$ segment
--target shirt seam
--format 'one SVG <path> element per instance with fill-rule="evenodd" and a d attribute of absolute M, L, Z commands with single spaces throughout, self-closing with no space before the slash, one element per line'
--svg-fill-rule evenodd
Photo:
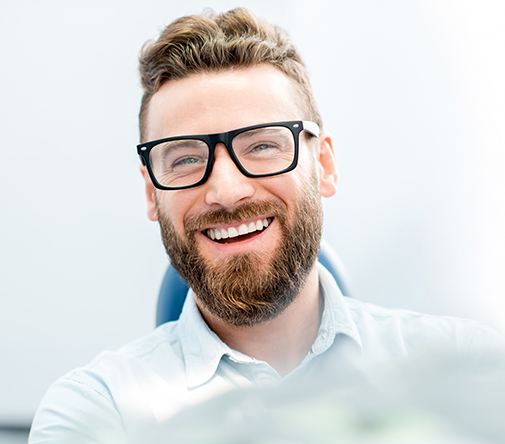
<path fill-rule="evenodd" d="M 112 401 L 112 396 L 110 396 L 110 392 L 108 392 L 109 396 L 109 397 L 104 393 L 103 393 L 99 390 L 91 386 L 85 382 L 77 378 L 75 374 L 71 375 L 70 375 L 63 379 L 63 382 L 65 379 L 70 382 L 74 382 L 80 385 L 85 387 L 90 390 L 99 395 L 103 398 L 108 401 Z M 115 405 L 116 410 L 117 412 L 117 409 Z"/>

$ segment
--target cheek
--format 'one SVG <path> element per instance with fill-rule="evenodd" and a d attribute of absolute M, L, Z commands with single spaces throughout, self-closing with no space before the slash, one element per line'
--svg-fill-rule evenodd
<path fill-rule="evenodd" d="M 183 232 L 183 214 L 185 210 L 184 199 L 177 199 L 177 196 L 172 195 L 173 191 L 162 191 L 156 194 L 156 201 L 157 211 L 166 219 L 172 222 L 175 228 L 179 232 Z"/>
<path fill-rule="evenodd" d="M 313 151 L 306 149 L 301 152 L 298 164 L 295 170 L 293 171 L 292 186 L 291 190 L 293 194 L 302 195 L 308 192 L 308 187 L 313 184 L 314 180 L 317 180 L 318 176 L 318 171 L 316 167 L 316 162 L 313 156 Z"/>
<path fill-rule="evenodd" d="M 178 233 L 183 234 L 185 231 L 184 221 L 186 217 L 193 215 L 202 213 L 204 210 L 198 210 L 202 205 L 198 203 L 203 201 L 202 190 L 198 189 L 189 190 L 163 191 L 159 201 L 159 209 L 173 224 Z"/>
<path fill-rule="evenodd" d="M 307 180 L 306 175 L 296 169 L 288 173 L 271 177 L 264 187 L 271 198 L 273 196 L 281 201 L 285 204 L 289 211 L 291 211 L 294 202 L 300 199 L 301 196 L 305 193 Z"/>

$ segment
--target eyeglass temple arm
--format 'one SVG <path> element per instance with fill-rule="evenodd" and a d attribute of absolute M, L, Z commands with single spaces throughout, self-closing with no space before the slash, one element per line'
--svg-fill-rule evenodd
<path fill-rule="evenodd" d="M 320 130 L 319 125 L 314 122 L 310 121 L 302 121 L 303 125 L 303 129 L 310 133 L 312 135 L 316 137 L 320 137 Z"/>

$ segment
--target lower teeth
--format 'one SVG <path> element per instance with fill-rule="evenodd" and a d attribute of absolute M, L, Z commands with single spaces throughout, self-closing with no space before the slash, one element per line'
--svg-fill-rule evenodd
<path fill-rule="evenodd" d="M 223 239 L 223 238 L 219 240 L 215 239 L 215 242 L 222 243 L 231 243 L 240 241 L 248 239 L 262 232 L 263 230 L 259 231 L 257 231 L 229 238 Z"/>

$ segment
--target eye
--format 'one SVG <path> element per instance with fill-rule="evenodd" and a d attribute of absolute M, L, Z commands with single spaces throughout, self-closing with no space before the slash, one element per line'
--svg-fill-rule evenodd
<path fill-rule="evenodd" d="M 201 158 L 203 157 L 191 156 L 186 156 L 188 157 L 183 157 L 176 160 L 172 162 L 172 168 L 182 167 L 189 166 L 193 166 L 197 164 L 205 163 L 206 159 Z"/>
<path fill-rule="evenodd" d="M 268 150 L 272 150 L 277 148 L 278 147 L 273 144 L 267 143 L 263 143 L 259 144 L 252 146 L 249 150 L 250 153 L 259 153 L 264 152 Z"/>

